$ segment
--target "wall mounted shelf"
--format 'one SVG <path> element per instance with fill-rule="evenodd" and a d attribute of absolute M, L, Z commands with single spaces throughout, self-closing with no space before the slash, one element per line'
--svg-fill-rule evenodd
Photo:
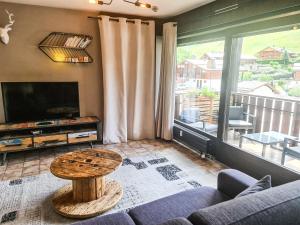
<path fill-rule="evenodd" d="M 93 58 L 87 53 L 86 49 L 92 41 L 92 37 L 88 35 L 78 34 L 73 33 L 51 32 L 39 45 L 39 49 L 47 55 L 51 60 L 55 62 L 74 63 L 93 63 Z"/>

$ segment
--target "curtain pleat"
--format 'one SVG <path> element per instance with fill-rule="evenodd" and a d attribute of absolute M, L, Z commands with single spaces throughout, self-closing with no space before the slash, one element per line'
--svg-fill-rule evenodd
<path fill-rule="evenodd" d="M 140 19 L 134 20 L 134 24 L 126 22 L 126 18 L 119 18 L 119 22 L 114 21 L 110 21 L 108 16 L 102 16 L 99 22 L 103 73 L 104 101 L 103 143 L 116 143 L 125 142 L 129 139 L 131 140 L 152 139 L 155 135 L 154 95 L 155 95 L 154 85 L 155 77 L 155 26 L 153 21 L 149 21 L 149 25 L 142 24 Z"/>
<path fill-rule="evenodd" d="M 174 23 L 165 23 L 163 26 L 163 40 L 162 45 L 161 68 L 158 101 L 156 121 L 156 136 L 166 140 L 172 140 L 173 136 L 172 130 L 174 121 L 175 97 L 175 87 L 176 65 L 176 59 L 177 37 L 177 26 L 174 26 Z"/>

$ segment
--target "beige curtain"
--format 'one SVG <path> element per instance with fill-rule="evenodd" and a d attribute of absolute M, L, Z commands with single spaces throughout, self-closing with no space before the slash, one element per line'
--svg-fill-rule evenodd
<path fill-rule="evenodd" d="M 99 22 L 103 71 L 104 99 L 104 112 L 103 143 L 114 143 L 125 142 L 129 139 L 131 140 L 150 139 L 155 137 L 155 101 L 155 93 L 154 89 L 155 75 L 155 25 L 153 21 L 149 21 L 148 25 L 142 24 L 141 20 L 135 19 L 133 23 L 128 22 L 126 18 L 118 18 L 119 21 L 110 20 L 108 16 L 102 16 Z"/>
<path fill-rule="evenodd" d="M 176 24 L 172 23 L 167 23 L 163 25 L 163 36 L 162 49 L 161 64 L 160 81 L 159 92 L 157 113 L 156 120 L 156 136 L 166 140 L 172 140 L 172 131 L 174 118 L 175 98 L 175 87 L 176 65 L 176 58 L 177 36 L 177 28 Z"/>

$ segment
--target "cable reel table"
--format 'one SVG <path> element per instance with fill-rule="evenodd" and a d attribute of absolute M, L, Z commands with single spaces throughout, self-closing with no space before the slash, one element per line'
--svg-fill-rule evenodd
<path fill-rule="evenodd" d="M 72 180 L 72 184 L 63 187 L 56 192 L 53 197 L 52 202 L 55 209 L 61 215 L 72 218 L 89 218 L 103 213 L 114 207 L 120 200 L 122 198 L 123 192 L 122 186 L 116 180 L 110 180 L 106 181 L 105 176 L 116 170 L 122 164 L 122 157 L 117 153 L 113 151 L 102 149 L 90 149 L 88 150 L 78 151 L 67 153 L 56 158 L 52 163 L 50 167 L 51 173 L 59 178 Z"/>

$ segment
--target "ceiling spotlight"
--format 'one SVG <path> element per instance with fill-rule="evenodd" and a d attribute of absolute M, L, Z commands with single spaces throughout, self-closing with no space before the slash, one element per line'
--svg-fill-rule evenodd
<path fill-rule="evenodd" d="M 152 9 L 153 12 L 157 12 L 158 11 L 158 7 L 145 2 L 140 2 L 139 0 L 133 1 L 127 0 L 123 0 L 124 2 L 132 4 L 138 7 L 150 9 Z M 89 3 L 93 4 L 106 5 L 111 5 L 113 1 L 114 0 L 89 0 Z"/>
<path fill-rule="evenodd" d="M 152 10 L 153 12 L 157 12 L 158 11 L 158 7 L 156 6 L 152 6 Z"/>
<path fill-rule="evenodd" d="M 140 1 L 137 1 L 133 4 L 135 4 L 135 6 L 146 8 L 151 8 L 151 4 L 139 2 Z"/>
<path fill-rule="evenodd" d="M 113 0 L 111 0 L 108 2 L 106 2 L 102 0 L 90 0 L 91 3 L 91 1 L 95 1 L 98 3 L 96 4 L 103 5 L 111 5 Z"/>
<path fill-rule="evenodd" d="M 128 3 L 133 4 L 138 7 L 146 8 L 151 9 L 155 12 L 159 11 L 158 10 L 158 7 L 157 6 L 153 6 L 150 4 L 145 2 L 141 2 L 138 0 L 134 2 L 127 0 L 123 0 L 123 1 Z"/>

